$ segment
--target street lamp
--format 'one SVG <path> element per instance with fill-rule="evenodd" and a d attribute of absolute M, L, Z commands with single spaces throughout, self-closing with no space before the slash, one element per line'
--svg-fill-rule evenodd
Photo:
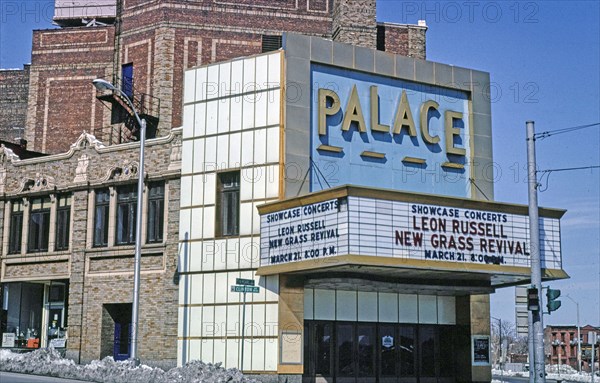
<path fill-rule="evenodd" d="M 581 372 L 581 335 L 580 331 L 579 310 L 579 306 L 578 302 L 577 302 L 567 294 L 566 297 L 574 303 L 576 304 L 577 316 L 577 350 L 578 370 L 580 374 Z"/>
<path fill-rule="evenodd" d="M 139 365 L 139 359 L 137 354 L 138 332 L 138 321 L 140 282 L 141 244 L 142 216 L 142 202 L 144 182 L 144 154 L 146 131 L 146 120 L 140 118 L 131 100 L 123 91 L 104 79 L 96 79 L 91 81 L 98 91 L 116 91 L 120 94 L 131 109 L 140 127 L 140 147 L 138 177 L 137 200 L 136 223 L 136 234 L 134 264 L 134 285 L 132 309 L 131 342 L 130 359 Z"/>

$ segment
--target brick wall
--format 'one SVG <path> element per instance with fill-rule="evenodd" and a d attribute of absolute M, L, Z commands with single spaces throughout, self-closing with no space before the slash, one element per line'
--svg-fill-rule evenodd
<path fill-rule="evenodd" d="M 66 151 L 83 131 L 97 135 L 102 139 L 102 127 L 109 122 L 110 113 L 102 104 L 95 99 L 96 92 L 90 81 L 99 77 L 111 79 L 113 69 L 114 27 L 87 28 L 83 27 L 53 30 L 34 31 L 26 128 L 25 137 L 28 141 L 28 149 L 48 153 L 58 153 Z"/>
<path fill-rule="evenodd" d="M 29 65 L 25 65 L 22 70 L 0 70 L 0 140 L 4 140 L 14 142 L 16 138 L 22 138 L 23 136 L 26 119 L 27 102 L 29 85 Z"/>
<path fill-rule="evenodd" d="M 334 5 L 333 18 L 333 29 L 332 34 L 334 42 L 335 41 L 376 49 L 377 34 L 376 15 L 376 4 L 375 0 L 337 0 Z"/>
<path fill-rule="evenodd" d="M 396 54 L 422 59 L 426 59 L 426 54 L 425 37 L 427 28 L 425 27 L 410 25 L 403 25 L 388 23 L 379 23 L 377 26 L 377 49 Z"/>

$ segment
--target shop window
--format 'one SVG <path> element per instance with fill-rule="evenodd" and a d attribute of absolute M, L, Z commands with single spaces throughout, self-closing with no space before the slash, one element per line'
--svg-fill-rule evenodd
<path fill-rule="evenodd" d="M 57 199 L 56 230 L 55 250 L 67 250 L 69 247 L 70 219 L 71 207 L 71 201 L 72 197 L 69 195 L 65 196 L 59 196 Z"/>
<path fill-rule="evenodd" d="M 23 210 L 24 210 L 22 201 L 12 201 L 11 205 L 12 205 L 10 218 L 9 245 L 8 254 L 16 254 L 20 253 L 21 249 L 22 234 L 23 218 Z"/>
<path fill-rule="evenodd" d="M 6 324 L 2 323 L 2 330 L 4 334 L 9 334 L 11 343 L 6 347 L 25 348 L 36 348 L 40 347 L 40 340 L 42 325 L 42 320 L 44 293 L 44 285 L 32 283 L 9 283 L 4 285 L 5 290 L 6 302 L 4 302 L 6 310 Z"/>
<path fill-rule="evenodd" d="M 31 209 L 29 223 L 28 251 L 33 252 L 48 251 L 50 216 L 50 197 L 44 197 L 42 198 L 35 198 L 31 200 Z"/>
<path fill-rule="evenodd" d="M 117 205 L 116 228 L 116 245 L 125 245 L 134 244 L 136 239 L 136 223 L 137 201 L 137 185 L 127 185 L 117 189 Z"/>
<path fill-rule="evenodd" d="M 94 228 L 94 247 L 103 247 L 108 245 L 108 231 L 109 215 L 110 193 L 108 189 L 95 190 L 95 205 Z"/>
<path fill-rule="evenodd" d="M 149 185 L 148 206 L 148 217 L 147 240 L 148 243 L 158 243 L 163 241 L 164 217 L 164 198 L 165 190 L 164 183 L 155 183 Z"/>
<path fill-rule="evenodd" d="M 239 235 L 240 181 L 240 171 L 234 171 L 232 172 L 220 173 L 217 177 L 216 221 L 216 237 L 231 236 Z"/>

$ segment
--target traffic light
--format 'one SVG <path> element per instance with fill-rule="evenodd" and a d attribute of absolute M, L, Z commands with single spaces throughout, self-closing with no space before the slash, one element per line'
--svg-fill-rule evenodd
<path fill-rule="evenodd" d="M 528 288 L 527 290 L 527 294 L 528 310 L 531 311 L 539 311 L 540 309 L 539 300 L 538 289 L 536 288 Z"/>
<path fill-rule="evenodd" d="M 554 289 L 548 288 L 546 293 L 548 314 L 551 314 L 552 311 L 556 311 L 557 309 L 561 307 L 561 302 L 556 299 L 561 296 L 561 291 L 557 289 Z"/>

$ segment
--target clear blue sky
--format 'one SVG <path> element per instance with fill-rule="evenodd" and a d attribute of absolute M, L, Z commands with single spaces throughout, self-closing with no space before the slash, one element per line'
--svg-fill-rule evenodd
<path fill-rule="evenodd" d="M 427 20 L 427 55 L 429 60 L 491 72 L 494 156 L 497 166 L 495 199 L 499 201 L 527 204 L 526 174 L 524 170 L 526 155 L 525 120 L 535 120 L 537 132 L 600 122 L 600 9 L 598 1 L 457 1 L 384 1 L 378 0 L 378 21 L 415 24 L 420 19 Z M 580 303 L 581 324 L 600 325 L 600 170 L 552 173 L 547 190 L 539 195 L 540 205 L 568 209 L 562 224 L 563 267 L 571 275 L 571 279 L 551 284 Z M 0 68 L 19 68 L 30 61 L 31 30 L 52 28 L 53 1 L 49 0 L 0 1 Z M 600 131 L 597 127 L 545 139 L 537 143 L 539 169 L 600 165 Z M 492 315 L 514 322 L 514 288 L 501 289 L 492 296 Z M 575 304 L 563 297 L 563 308 L 544 318 L 545 324 L 575 324 Z"/>

